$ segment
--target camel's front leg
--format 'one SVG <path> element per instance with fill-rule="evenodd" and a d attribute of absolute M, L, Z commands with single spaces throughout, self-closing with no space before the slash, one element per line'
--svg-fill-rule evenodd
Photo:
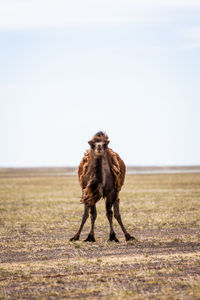
<path fill-rule="evenodd" d="M 117 220 L 125 236 L 126 241 L 133 240 L 135 240 L 135 237 L 131 236 L 127 231 L 123 224 L 122 219 L 121 221 L 121 216 L 119 210 L 119 199 L 115 199 L 117 200 L 114 203 L 114 216 Z"/>
<path fill-rule="evenodd" d="M 89 209 L 85 204 L 84 211 L 84 215 L 83 213 L 82 221 L 80 227 L 78 231 L 74 236 L 74 237 L 71 238 L 70 241 L 74 241 L 79 240 L 81 232 L 86 221 L 89 215 Z"/>
<path fill-rule="evenodd" d="M 85 242 L 95 242 L 94 233 L 94 226 L 97 215 L 96 205 L 92 205 L 94 206 L 91 206 L 90 210 L 91 224 L 91 229 L 89 234 L 88 235 L 87 240 L 86 238 Z"/>
<path fill-rule="evenodd" d="M 110 228 L 110 233 L 109 240 L 107 241 L 112 241 L 119 242 L 119 241 L 116 236 L 114 231 L 113 224 L 113 214 L 112 210 L 113 200 L 113 193 L 111 193 L 111 194 L 107 196 L 106 203 L 106 214 L 109 222 Z"/>

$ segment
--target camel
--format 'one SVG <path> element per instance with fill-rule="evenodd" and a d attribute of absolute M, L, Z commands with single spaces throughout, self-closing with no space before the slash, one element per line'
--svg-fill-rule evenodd
<path fill-rule="evenodd" d="M 119 209 L 119 202 L 120 200 L 118 196 L 124 181 L 126 169 L 125 164 L 118 154 L 108 147 L 109 141 L 108 136 L 103 132 L 99 130 L 89 142 L 90 148 L 85 154 L 78 168 L 78 174 L 80 183 L 82 190 L 82 195 L 81 202 L 84 203 L 84 211 L 80 227 L 78 231 L 70 240 L 71 241 L 79 240 L 81 232 L 85 223 L 88 218 L 90 212 L 91 222 L 91 229 L 85 241 L 88 242 L 95 242 L 94 229 L 95 222 L 97 215 L 96 204 L 101 198 L 105 198 L 106 213 L 110 227 L 109 241 L 119 242 L 116 236 L 113 226 L 113 215 L 112 206 L 114 209 L 114 216 L 117 220 L 125 236 L 126 241 L 132 240 L 136 239 L 129 234 L 123 224 Z"/>

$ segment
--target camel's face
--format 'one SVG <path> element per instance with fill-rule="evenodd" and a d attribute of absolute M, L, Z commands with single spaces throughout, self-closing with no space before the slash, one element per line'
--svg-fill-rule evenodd
<path fill-rule="evenodd" d="M 104 141 L 100 142 L 102 141 L 98 142 L 95 142 L 91 144 L 91 147 L 94 152 L 95 155 L 98 156 L 103 156 L 105 152 L 105 150 L 107 147 L 107 143 L 103 142 Z"/>

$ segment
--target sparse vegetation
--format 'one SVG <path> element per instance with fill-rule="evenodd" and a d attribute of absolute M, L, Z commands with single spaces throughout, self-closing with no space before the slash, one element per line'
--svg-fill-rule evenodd
<path fill-rule="evenodd" d="M 200 299 L 200 173 L 181 174 L 139 175 L 127 176 L 124 187 L 120 195 L 121 203 L 121 213 L 128 230 L 136 237 L 138 241 L 125 242 L 123 234 L 115 220 L 114 224 L 120 244 L 108 242 L 109 234 L 109 227 L 105 216 L 104 199 L 97 204 L 98 213 L 95 232 L 96 243 L 83 243 L 89 231 L 89 220 L 84 229 L 80 241 L 69 243 L 69 239 L 79 226 L 83 206 L 79 201 L 81 192 L 77 177 L 61 174 L 54 176 L 53 171 L 48 176 L 44 173 L 35 173 L 11 171 L 2 170 L 0 174 L 0 299 L 85 299 Z"/>

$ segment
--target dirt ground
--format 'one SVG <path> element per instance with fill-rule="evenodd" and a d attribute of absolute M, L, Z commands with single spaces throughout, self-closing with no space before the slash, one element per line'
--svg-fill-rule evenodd
<path fill-rule="evenodd" d="M 200 299 L 200 173 L 176 174 L 128 175 L 120 197 L 120 203 L 122 218 L 129 232 L 136 237 L 136 241 L 125 242 L 124 237 L 115 220 L 114 224 L 120 243 L 108 242 L 109 230 L 108 222 L 105 215 L 104 200 L 102 199 L 97 205 L 98 214 L 95 231 L 96 243 L 87 243 L 83 241 L 89 232 L 90 220 L 85 226 L 80 241 L 74 242 L 69 241 L 76 231 L 80 223 L 83 207 L 80 203 L 80 188 L 76 176 L 49 176 L 37 174 L 33 176 L 28 172 L 19 175 L 15 173 L 3 171 L 0 176 L 0 299 L 150 299 Z"/>

